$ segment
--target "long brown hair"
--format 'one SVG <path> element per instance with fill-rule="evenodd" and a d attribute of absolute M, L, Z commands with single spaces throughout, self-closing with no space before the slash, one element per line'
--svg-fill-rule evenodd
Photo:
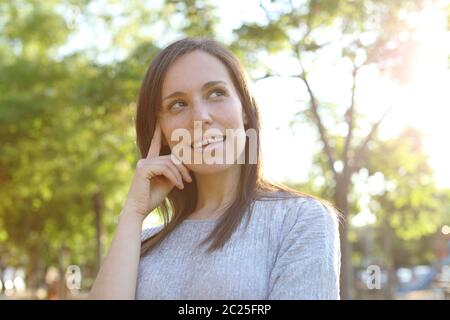
<path fill-rule="evenodd" d="M 155 128 L 157 117 L 161 103 L 161 90 L 165 75 L 169 67 L 178 57 L 195 50 L 201 50 L 219 59 L 227 69 L 240 98 L 247 120 L 245 130 L 252 128 L 257 132 L 257 147 L 256 164 L 248 163 L 249 155 L 249 145 L 248 140 L 245 147 L 245 157 L 246 161 L 242 166 L 238 186 L 237 197 L 221 216 L 220 221 L 203 243 L 214 240 L 208 249 L 208 253 L 218 249 L 225 244 L 239 224 L 247 211 L 251 214 L 253 204 L 255 199 L 275 199 L 274 195 L 293 197 L 304 196 L 316 198 L 310 195 L 268 181 L 263 178 L 261 170 L 260 125 L 260 117 L 255 99 L 249 91 L 248 76 L 239 60 L 219 42 L 208 38 L 185 38 L 171 44 L 161 51 L 151 62 L 141 86 L 137 107 L 136 123 L 137 143 L 142 157 L 146 157 Z M 141 249 L 141 256 L 156 246 L 190 214 L 195 210 L 197 202 L 197 188 L 194 174 L 193 182 L 185 185 L 184 189 L 173 188 L 165 200 L 157 209 L 164 219 L 164 227 L 158 232 L 142 242 Z M 161 155 L 171 153 L 170 149 L 166 145 L 161 151 Z"/>

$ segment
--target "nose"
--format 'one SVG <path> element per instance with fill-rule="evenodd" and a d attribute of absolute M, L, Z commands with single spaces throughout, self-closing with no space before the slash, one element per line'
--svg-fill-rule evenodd
<path fill-rule="evenodd" d="M 201 100 L 197 100 L 193 105 L 191 111 L 192 109 L 192 124 L 194 124 L 194 122 L 210 125 L 212 122 L 212 120 L 208 104 Z"/>

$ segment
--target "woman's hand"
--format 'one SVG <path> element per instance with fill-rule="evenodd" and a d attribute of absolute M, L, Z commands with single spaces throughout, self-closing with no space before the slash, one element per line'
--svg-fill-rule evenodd
<path fill-rule="evenodd" d="M 192 179 L 187 168 L 182 164 L 175 164 L 171 159 L 171 155 L 159 156 L 161 148 L 161 129 L 158 122 L 157 122 L 152 140 L 150 146 L 147 157 L 139 160 L 137 163 L 136 169 L 124 207 L 124 212 L 131 212 L 139 214 L 144 218 L 154 209 L 159 206 L 175 185 L 180 189 L 184 188 L 183 178 L 187 182 L 192 182 Z"/>

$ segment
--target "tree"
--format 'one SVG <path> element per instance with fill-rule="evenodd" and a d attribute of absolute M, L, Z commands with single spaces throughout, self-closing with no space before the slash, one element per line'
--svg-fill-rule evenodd
<path fill-rule="evenodd" d="M 343 222 L 340 226 L 342 258 L 341 295 L 345 300 L 351 297 L 352 270 L 350 261 L 351 251 L 348 241 L 348 222 L 350 215 L 349 198 L 352 176 L 367 164 L 367 147 L 376 135 L 377 130 L 389 110 L 388 105 L 382 117 L 371 125 L 358 110 L 356 96 L 358 84 L 357 76 L 364 67 L 374 65 L 385 74 L 401 80 L 402 72 L 408 68 L 405 52 L 413 47 L 409 46 L 409 39 L 399 39 L 399 31 L 409 29 L 398 13 L 403 10 L 407 12 L 420 9 L 421 1 L 400 2 L 382 1 L 347 1 L 311 0 L 298 3 L 279 1 L 260 1 L 260 6 L 266 16 L 266 20 L 256 23 L 245 23 L 235 31 L 237 39 L 232 46 L 250 65 L 259 59 L 249 53 L 265 51 L 271 54 L 282 52 L 286 54 L 286 59 L 294 59 L 297 64 L 297 73 L 280 75 L 298 78 L 310 99 L 306 109 L 298 112 L 312 122 L 317 130 L 327 162 L 327 170 L 330 174 L 333 191 L 333 201 L 344 217 Z M 319 57 L 330 48 L 341 50 L 340 60 L 348 62 L 349 85 L 348 90 L 349 101 L 347 105 L 338 105 L 333 108 L 325 108 L 325 102 L 321 102 L 318 85 L 310 80 Z M 263 63 L 259 71 L 265 74 L 257 79 L 279 75 L 275 68 Z M 331 110 L 339 115 L 337 122 L 333 123 L 328 115 Z M 346 123 L 345 134 L 341 132 L 333 132 L 332 128 L 341 128 L 340 123 Z"/>
<path fill-rule="evenodd" d="M 379 238 L 382 243 L 381 247 L 384 254 L 384 263 L 389 275 L 387 298 L 393 298 L 393 286 L 396 282 L 395 270 L 399 265 L 397 258 L 397 253 L 394 249 L 394 243 L 396 239 L 404 242 L 418 240 L 437 232 L 443 224 L 446 213 L 438 199 L 438 191 L 433 181 L 433 173 L 422 145 L 422 134 L 415 128 L 405 128 L 399 137 L 388 141 L 378 142 L 368 153 L 368 171 L 370 176 L 377 175 L 381 178 L 382 187 L 377 194 L 372 196 L 371 210 L 377 215 L 377 226 L 380 233 Z"/>

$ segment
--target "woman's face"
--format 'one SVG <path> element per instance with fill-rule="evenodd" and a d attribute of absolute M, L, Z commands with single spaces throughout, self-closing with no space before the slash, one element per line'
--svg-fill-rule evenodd
<path fill-rule="evenodd" d="M 206 174 L 228 169 L 241 156 L 245 148 L 245 139 L 243 115 L 242 103 L 225 66 L 219 59 L 205 52 L 197 50 L 186 54 L 178 58 L 168 69 L 163 82 L 161 110 L 158 116 L 163 135 L 173 153 L 176 146 L 181 147 L 180 143 L 187 147 L 191 153 L 190 157 L 183 156 L 183 163 L 193 172 Z M 232 157 L 221 163 L 213 163 L 204 160 L 212 155 L 223 154 L 225 158 L 231 151 Z M 188 133 L 190 140 L 177 138 L 171 139 L 173 132 L 176 131 Z M 236 138 L 230 137 L 229 133 L 238 131 L 242 133 Z"/>

